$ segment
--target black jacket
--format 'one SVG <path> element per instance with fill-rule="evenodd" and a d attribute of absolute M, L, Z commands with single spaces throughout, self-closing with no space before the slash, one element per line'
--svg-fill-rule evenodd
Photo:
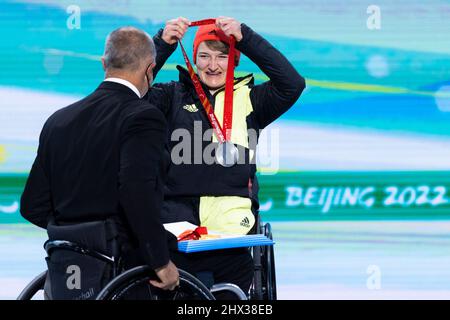
<path fill-rule="evenodd" d="M 256 164 L 250 163 L 249 154 L 249 149 L 255 149 L 256 145 L 246 148 L 240 148 L 240 157 L 245 157 L 245 164 L 238 164 L 232 167 L 226 168 L 218 164 L 194 164 L 194 151 L 190 163 L 175 164 L 171 162 L 168 173 L 168 178 L 165 189 L 165 221 L 186 219 L 189 214 L 185 216 L 171 216 L 171 211 L 176 215 L 187 206 L 194 210 L 198 210 L 198 197 L 203 196 L 235 196 L 248 197 L 253 200 L 254 209 L 258 209 L 258 186 L 256 178 Z M 297 100 L 305 87 L 305 80 L 282 54 L 267 41 L 247 26 L 242 23 L 242 40 L 236 44 L 236 48 L 249 58 L 268 76 L 270 80 L 258 85 L 254 85 L 252 75 L 234 80 L 235 84 L 241 81 L 247 81 L 250 88 L 250 97 L 253 110 L 246 118 L 247 129 L 254 129 L 258 132 L 286 112 Z M 171 137 L 175 129 L 185 129 L 194 137 L 194 122 L 199 120 L 202 124 L 202 133 L 211 127 L 188 73 L 185 68 L 178 66 L 179 74 L 179 81 L 154 85 L 148 95 L 149 101 L 155 101 L 165 115 L 168 122 L 168 129 L 167 154 L 171 153 L 180 141 L 172 141 Z M 162 29 L 154 38 L 157 51 L 156 72 L 160 69 L 168 58 L 176 50 L 176 45 L 169 45 L 161 39 Z M 187 204 L 171 208 L 166 206 L 172 200 L 183 201 Z M 205 86 L 204 90 L 213 106 L 217 95 L 220 91 L 211 96 Z M 187 112 L 183 106 L 196 105 L 199 112 Z M 202 151 L 209 145 L 211 141 L 202 141 Z M 186 220 L 198 223 L 195 218 Z M 191 151 L 196 147 L 192 142 Z"/>
<path fill-rule="evenodd" d="M 162 113 L 146 101 L 139 99 L 135 93 L 125 86 L 111 82 L 103 82 L 91 95 L 73 104 L 54 113 L 46 122 L 41 132 L 38 151 L 21 199 L 21 213 L 23 217 L 39 227 L 45 228 L 52 217 L 59 224 L 78 223 L 117 217 L 127 227 L 141 251 L 144 261 L 154 268 L 164 265 L 169 261 L 169 256 L 166 233 L 160 222 L 159 214 L 163 197 L 162 193 L 164 169 L 161 160 L 166 133 L 166 122 Z"/>

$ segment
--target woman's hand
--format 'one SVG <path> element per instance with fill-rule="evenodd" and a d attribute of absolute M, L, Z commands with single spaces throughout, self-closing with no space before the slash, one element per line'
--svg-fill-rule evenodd
<path fill-rule="evenodd" d="M 239 42 L 243 38 L 241 30 L 241 23 L 235 19 L 230 17 L 225 17 L 221 16 L 216 19 L 216 26 L 222 30 L 227 36 L 234 36 L 237 42 Z"/>
<path fill-rule="evenodd" d="M 178 18 L 170 20 L 167 21 L 165 27 L 163 31 L 162 38 L 167 44 L 171 45 L 182 39 L 187 30 L 189 26 L 190 22 L 189 20 L 183 17 L 178 17 Z"/>

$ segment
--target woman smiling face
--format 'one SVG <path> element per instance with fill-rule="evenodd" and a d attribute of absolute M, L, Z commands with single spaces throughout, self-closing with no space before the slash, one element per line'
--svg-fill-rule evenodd
<path fill-rule="evenodd" d="M 196 63 L 197 70 L 200 80 L 212 90 L 216 90 L 224 86 L 226 81 L 226 76 L 228 61 L 228 53 L 229 47 L 225 44 L 219 41 L 205 41 L 200 43 L 197 54 Z"/>

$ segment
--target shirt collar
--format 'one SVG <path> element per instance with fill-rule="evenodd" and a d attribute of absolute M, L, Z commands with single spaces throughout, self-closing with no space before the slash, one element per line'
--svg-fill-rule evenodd
<path fill-rule="evenodd" d="M 133 91 L 140 99 L 141 97 L 141 95 L 139 91 L 136 86 L 135 86 L 130 82 L 124 79 L 111 77 L 109 77 L 104 80 L 105 81 L 107 81 L 121 84 L 127 87 Z"/>

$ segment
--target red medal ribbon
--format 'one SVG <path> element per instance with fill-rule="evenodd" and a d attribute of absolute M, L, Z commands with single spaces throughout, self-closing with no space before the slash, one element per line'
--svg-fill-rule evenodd
<path fill-rule="evenodd" d="M 206 111 L 209 120 L 220 143 L 223 143 L 231 139 L 233 105 L 233 98 L 235 55 L 235 39 L 232 35 L 230 38 L 230 51 L 228 57 L 228 62 L 225 89 L 224 109 L 223 118 L 223 128 L 221 127 L 212 107 L 191 64 L 181 41 L 179 41 L 183 56 L 196 91 L 201 103 Z M 203 20 L 195 21 L 190 23 L 190 27 L 194 26 L 198 26 L 211 24 L 215 24 L 215 19 L 205 19 Z"/>
<path fill-rule="evenodd" d="M 190 24 L 190 28 L 192 26 L 198 26 L 211 24 L 215 24 L 216 19 L 210 18 L 209 19 L 205 19 L 191 22 Z"/>

